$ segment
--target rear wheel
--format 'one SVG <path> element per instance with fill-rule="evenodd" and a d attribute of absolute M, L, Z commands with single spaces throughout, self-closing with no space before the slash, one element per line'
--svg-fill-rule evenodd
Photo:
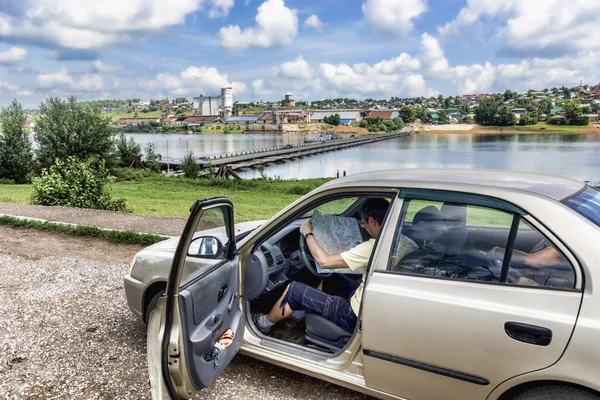
<path fill-rule="evenodd" d="M 561 384 L 549 384 L 547 385 L 543 385 L 532 387 L 517 394 L 510 397 L 510 400 L 600 400 L 600 397 L 590 392 L 580 388 Z"/>

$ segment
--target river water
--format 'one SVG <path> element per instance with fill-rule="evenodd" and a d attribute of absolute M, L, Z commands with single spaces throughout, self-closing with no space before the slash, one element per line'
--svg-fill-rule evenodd
<path fill-rule="evenodd" d="M 600 134 L 511 134 L 507 135 L 485 134 L 417 134 L 405 137 L 303 158 L 267 166 L 264 172 L 268 177 L 279 177 L 283 179 L 301 178 L 334 177 L 339 169 L 341 176 L 344 170 L 349 174 L 378 170 L 400 168 L 477 168 L 525 171 L 565 176 L 598 183 L 600 179 Z M 209 156 L 245 150 L 258 149 L 301 143 L 307 135 L 277 135 L 201 134 L 197 135 L 168 135 L 169 159 L 179 159 L 186 154 L 186 147 L 198 156 Z M 158 153 L 166 157 L 166 140 L 158 134 L 129 134 L 143 147 L 149 142 L 154 142 Z M 245 178 L 259 177 L 260 173 L 255 170 L 247 170 L 240 173 Z"/>

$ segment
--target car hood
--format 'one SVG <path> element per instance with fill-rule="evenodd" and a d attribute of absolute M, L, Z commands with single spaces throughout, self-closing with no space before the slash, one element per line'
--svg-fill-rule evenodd
<path fill-rule="evenodd" d="M 174 253 L 180 238 L 181 237 L 177 236 L 157 243 L 146 248 L 140 251 L 145 253 L 148 252 L 169 252 Z M 254 221 L 239 223 L 235 224 L 235 232 L 236 236 L 247 231 L 253 230 L 264 223 L 267 220 L 258 220 Z M 205 231 L 197 232 L 194 236 L 201 236 L 205 233 L 209 233 L 210 229 Z"/>

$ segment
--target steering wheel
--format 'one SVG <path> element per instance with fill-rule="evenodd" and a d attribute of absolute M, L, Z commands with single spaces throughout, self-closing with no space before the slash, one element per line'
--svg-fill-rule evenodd
<path fill-rule="evenodd" d="M 301 261 L 311 274 L 315 276 L 320 278 L 324 278 L 329 277 L 332 273 L 322 273 L 318 272 L 314 259 L 310 253 L 304 235 L 300 234 L 300 251 Z"/>

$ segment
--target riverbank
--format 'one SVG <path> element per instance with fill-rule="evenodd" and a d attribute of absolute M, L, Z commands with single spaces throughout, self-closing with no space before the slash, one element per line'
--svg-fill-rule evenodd
<path fill-rule="evenodd" d="M 275 180 L 253 179 L 239 181 L 227 180 L 198 179 L 194 180 L 181 177 L 167 177 L 159 175 L 145 178 L 133 176 L 134 180 L 119 180 L 111 185 L 111 193 L 116 198 L 125 198 L 129 207 L 138 215 L 161 216 L 174 216 L 185 217 L 189 216 L 189 208 L 193 202 L 199 199 L 217 196 L 227 196 L 232 200 L 235 206 L 235 221 L 240 222 L 265 219 L 269 218 L 300 197 L 328 181 L 328 178 L 297 180 Z M 29 203 L 28 199 L 31 185 L 8 185 L 2 184 L 0 188 L 0 202 Z"/>
<path fill-rule="evenodd" d="M 419 133 L 430 134 L 581 134 L 600 133 L 600 129 L 596 127 L 600 123 L 591 123 L 587 126 L 575 126 L 551 125 L 544 123 L 537 123 L 539 124 L 523 126 L 517 125 L 508 127 L 502 126 L 483 126 L 472 124 L 425 125 L 414 126 L 415 131 Z"/>

